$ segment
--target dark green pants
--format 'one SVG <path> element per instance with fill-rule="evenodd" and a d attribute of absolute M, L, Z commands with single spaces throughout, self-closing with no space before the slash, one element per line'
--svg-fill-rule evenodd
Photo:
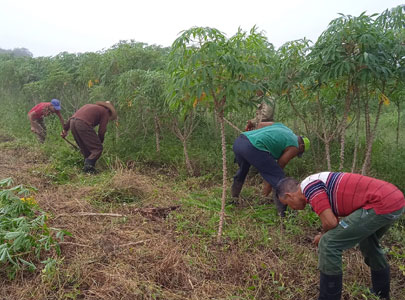
<path fill-rule="evenodd" d="M 400 217 L 403 212 L 404 208 L 388 214 L 382 215 L 377 215 L 373 209 L 366 210 L 364 209 L 358 209 L 348 216 L 342 219 L 337 227 L 325 233 L 320 240 L 318 249 L 319 263 L 318 267 L 321 272 L 328 275 L 337 275 L 342 274 L 342 252 L 347 249 L 352 248 L 359 244 L 360 249 L 367 265 L 373 270 L 381 270 L 388 266 L 385 256 L 380 246 L 379 241 L 393 223 Z"/>

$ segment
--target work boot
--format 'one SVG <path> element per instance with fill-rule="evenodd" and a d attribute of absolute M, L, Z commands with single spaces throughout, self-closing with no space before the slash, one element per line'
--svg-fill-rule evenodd
<path fill-rule="evenodd" d="M 231 187 L 231 193 L 232 197 L 237 198 L 239 197 L 241 190 L 243 186 L 243 182 L 237 181 L 235 178 Z"/>
<path fill-rule="evenodd" d="M 91 174 L 93 174 L 97 173 L 96 169 L 95 168 L 95 164 L 97 160 L 95 159 L 90 159 L 86 158 L 84 162 L 83 172 Z"/>
<path fill-rule="evenodd" d="M 336 275 L 327 275 L 321 272 L 320 275 L 320 292 L 318 300 L 339 300 L 341 299 L 342 289 L 342 274 Z"/>
<path fill-rule="evenodd" d="M 378 271 L 375 271 L 371 270 L 372 287 L 371 292 L 376 295 L 381 299 L 389 300 L 390 298 L 389 294 L 390 290 L 390 268 L 388 265 L 386 268 Z"/>

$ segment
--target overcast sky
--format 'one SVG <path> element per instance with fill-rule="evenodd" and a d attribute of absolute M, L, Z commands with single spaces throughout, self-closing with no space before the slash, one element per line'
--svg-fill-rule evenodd
<path fill-rule="evenodd" d="M 255 25 L 267 35 L 269 41 L 277 48 L 285 42 L 305 37 L 314 41 L 326 29 L 329 22 L 341 13 L 356 16 L 366 10 L 368 14 L 380 12 L 404 3 L 392 0 L 277 0 L 202 0 L 198 1 L 188 0 L 147 0 L 143 1 L 105 0 L 92 1 L 86 0 L 0 0 L 0 49 L 10 49 L 24 47 L 30 50 L 35 56 L 53 56 L 64 51 L 71 53 L 97 51 L 109 48 L 121 40 L 131 40 L 169 47 L 181 31 L 194 26 L 206 26 L 218 28 L 229 37 L 236 33 L 238 26 L 247 31 Z"/>

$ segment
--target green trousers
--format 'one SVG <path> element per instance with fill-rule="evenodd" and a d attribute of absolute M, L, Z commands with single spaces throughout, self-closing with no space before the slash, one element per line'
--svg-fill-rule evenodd
<path fill-rule="evenodd" d="M 379 241 L 393 223 L 399 219 L 405 208 L 402 208 L 389 214 L 377 215 L 373 209 L 366 210 L 364 209 L 358 209 L 348 216 L 340 220 L 338 226 L 324 234 L 320 240 L 318 248 L 319 270 L 323 273 L 329 275 L 337 275 L 342 274 L 342 251 L 354 247 L 358 244 L 367 265 L 374 271 L 382 270 L 388 266 L 385 256 L 380 246 Z"/>

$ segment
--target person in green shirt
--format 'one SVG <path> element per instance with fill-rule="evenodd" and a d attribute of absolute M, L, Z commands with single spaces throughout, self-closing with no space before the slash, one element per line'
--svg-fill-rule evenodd
<path fill-rule="evenodd" d="M 297 136 L 291 129 L 281 123 L 267 122 L 262 122 L 258 125 L 258 129 L 244 132 L 236 139 L 233 145 L 233 150 L 235 155 L 235 159 L 239 166 L 232 185 L 231 190 L 232 197 L 238 198 L 251 165 L 257 169 L 266 182 L 263 191 L 263 196 L 268 196 L 271 191 L 285 175 L 283 170 L 290 160 L 296 156 L 301 157 L 303 153 L 309 149 L 310 142 L 307 137 Z M 283 216 L 286 208 L 276 197 L 275 201 L 280 215 Z"/>

